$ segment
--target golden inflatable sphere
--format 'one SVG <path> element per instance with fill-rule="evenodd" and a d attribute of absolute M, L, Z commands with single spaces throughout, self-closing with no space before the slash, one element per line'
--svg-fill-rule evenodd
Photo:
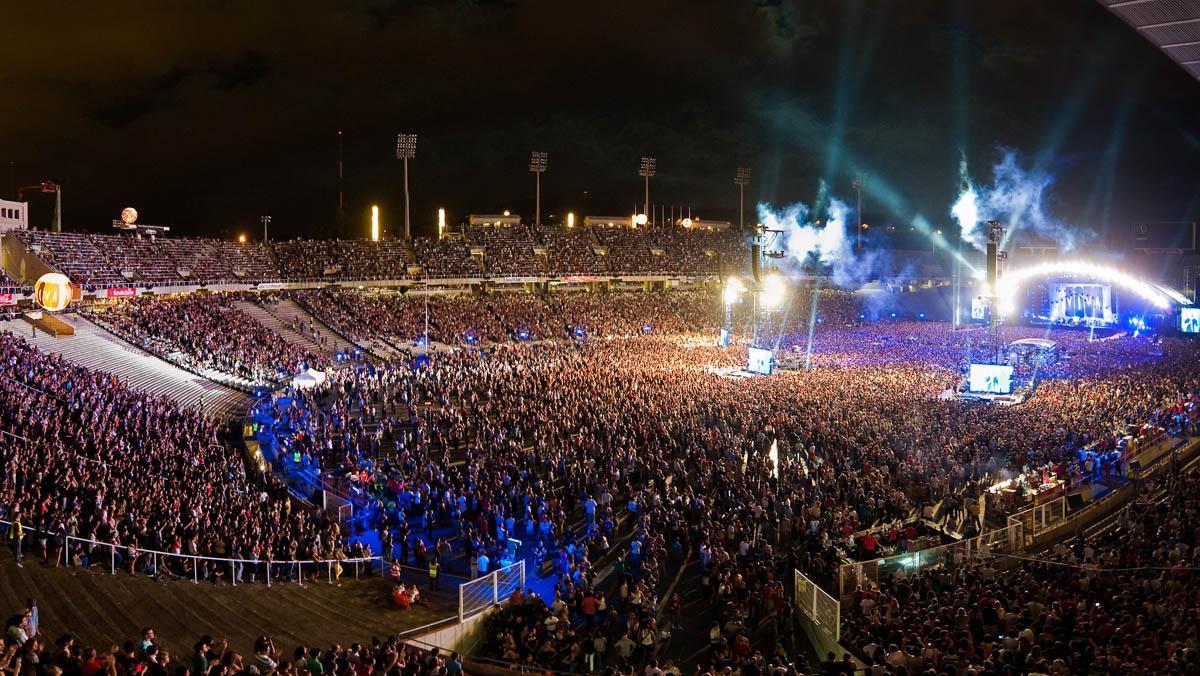
<path fill-rule="evenodd" d="M 36 304 L 47 311 L 57 312 L 66 308 L 72 298 L 72 291 L 70 281 L 66 276 L 60 273 L 48 273 L 41 276 L 35 284 L 33 298 Z"/>

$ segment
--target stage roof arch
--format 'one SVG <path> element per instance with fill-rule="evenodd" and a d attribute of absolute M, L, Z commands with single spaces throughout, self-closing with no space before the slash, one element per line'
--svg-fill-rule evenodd
<path fill-rule="evenodd" d="M 1157 308 L 1168 310 L 1174 305 L 1192 305 L 1191 301 L 1175 289 L 1146 281 L 1112 267 L 1078 260 L 1048 261 L 1009 270 L 997 281 L 996 294 L 1003 308 L 1013 309 L 1017 293 L 1030 279 L 1067 275 L 1072 275 L 1101 280 L 1133 292 Z"/>

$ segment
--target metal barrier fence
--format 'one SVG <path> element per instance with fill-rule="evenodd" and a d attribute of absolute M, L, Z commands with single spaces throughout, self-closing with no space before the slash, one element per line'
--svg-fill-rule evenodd
<path fill-rule="evenodd" d="M 1042 532 L 1058 526 L 1067 520 L 1067 503 L 1064 495 L 1049 502 L 1031 507 L 1008 517 L 1008 523 L 1012 525 L 1018 523 L 1022 524 L 1024 537 L 1030 539 Z"/>
<path fill-rule="evenodd" d="M 458 618 L 460 622 L 509 598 L 514 591 L 525 588 L 525 561 L 521 560 L 475 579 L 462 583 L 459 588 L 459 609 Z"/>
<path fill-rule="evenodd" d="M 73 566 L 76 556 L 85 567 L 108 564 L 111 574 L 115 574 L 119 566 L 155 577 L 165 572 L 182 578 L 191 577 L 194 584 L 201 580 L 201 568 L 212 564 L 210 571 L 226 576 L 234 587 L 243 582 L 248 572 L 253 582 L 261 575 L 269 588 L 273 582 L 290 581 L 303 586 L 305 575 L 326 577 L 331 583 L 352 568 L 356 580 L 364 572 L 375 566 L 383 567 L 383 557 L 346 558 L 323 560 L 287 560 L 283 561 L 202 556 L 137 548 L 133 546 L 102 542 L 94 539 L 60 535 L 52 532 L 40 531 L 22 524 L 23 536 L 44 534 L 48 547 L 53 544 L 56 560 L 65 567 Z M 5 541 L 12 541 L 6 536 L 13 525 L 12 521 L 0 520 L 6 534 Z"/>
<path fill-rule="evenodd" d="M 796 606 L 804 621 L 808 623 L 814 632 L 820 633 L 826 639 L 836 644 L 840 639 L 840 602 L 820 588 L 815 582 L 795 569 L 794 576 Z"/>
<path fill-rule="evenodd" d="M 988 532 L 976 537 L 945 545 L 912 552 L 907 552 L 863 562 L 854 562 L 843 564 L 839 567 L 838 591 L 842 599 L 852 594 L 858 586 L 876 586 L 881 577 L 885 578 L 900 568 L 915 571 L 945 563 L 961 562 L 973 558 L 989 558 L 1003 554 L 1017 554 L 1024 550 L 1023 522 L 1011 519 L 1008 526 Z"/>

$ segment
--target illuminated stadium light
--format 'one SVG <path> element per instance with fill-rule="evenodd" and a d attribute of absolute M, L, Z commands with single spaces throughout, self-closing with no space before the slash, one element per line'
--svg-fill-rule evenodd
<path fill-rule="evenodd" d="M 376 205 L 372 205 L 371 210 L 371 241 L 379 241 L 380 236 L 379 213 L 379 207 Z"/>
<path fill-rule="evenodd" d="M 444 208 L 439 208 L 437 213 L 438 223 L 438 233 L 440 239 L 444 234 L 446 226 L 446 214 Z"/>
<path fill-rule="evenodd" d="M 1002 313 L 1010 314 L 1016 310 L 1016 298 L 1019 290 L 1029 279 L 1062 275 L 1070 275 L 1100 279 L 1129 290 L 1158 308 L 1169 309 L 1173 296 L 1158 286 L 1141 280 L 1113 268 L 1084 261 L 1048 261 L 1027 267 L 1009 271 L 997 282 L 996 295 L 999 300 L 999 308 Z"/>
<path fill-rule="evenodd" d="M 574 212 L 568 212 L 567 216 L 566 225 L 567 228 L 572 228 L 575 226 L 575 222 L 576 218 Z"/>
<path fill-rule="evenodd" d="M 764 308 L 769 309 L 775 309 L 780 307 L 783 303 L 786 293 L 786 283 L 782 276 L 775 274 L 771 274 L 766 277 L 763 282 L 763 286 L 760 298 Z"/>
<path fill-rule="evenodd" d="M 723 295 L 724 301 L 726 305 L 731 305 L 737 302 L 741 295 L 745 291 L 745 287 L 739 278 L 734 277 L 726 279 Z"/>
<path fill-rule="evenodd" d="M 634 216 L 634 223 L 637 225 L 646 225 L 648 221 L 648 217 L 646 213 L 641 213 Z"/>

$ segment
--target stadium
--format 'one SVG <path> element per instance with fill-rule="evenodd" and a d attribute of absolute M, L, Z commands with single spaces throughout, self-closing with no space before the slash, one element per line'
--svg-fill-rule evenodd
<path fill-rule="evenodd" d="M 1197 139 L 1196 122 L 1162 123 L 1200 100 L 1200 92 L 1153 86 L 1190 80 L 1200 7 L 1163 0 L 1105 1 L 1038 11 L 1094 27 L 1146 81 L 1105 80 L 1103 119 L 1120 121 L 1106 143 L 1055 125 L 1086 127 L 1099 112 L 1072 99 L 1040 144 L 1024 152 L 996 139 L 1005 124 L 963 132 L 937 175 L 955 188 L 932 197 L 918 161 L 890 173 L 865 167 L 912 147 L 871 148 L 906 117 L 898 108 L 872 123 L 846 120 L 861 83 L 832 86 L 833 119 L 817 124 L 772 98 L 773 125 L 817 125 L 828 144 L 796 161 L 765 150 L 714 197 L 706 163 L 727 139 L 673 167 L 623 141 L 642 127 L 607 128 L 590 93 L 564 110 L 594 127 L 484 98 L 493 77 L 461 75 L 479 91 L 421 119 L 434 132 L 387 129 L 387 165 L 346 143 L 374 144 L 384 126 L 362 105 L 324 133 L 331 160 L 317 170 L 281 140 L 307 113 L 297 104 L 261 123 L 242 96 L 261 87 L 293 104 L 363 70 L 373 78 L 397 31 L 462 24 L 459 58 L 508 60 L 486 29 L 520 8 L 466 3 L 454 10 L 374 7 L 356 22 L 314 6 L 297 12 L 298 36 L 310 14 L 347 46 L 335 78 L 314 65 L 292 81 L 295 36 L 254 31 L 264 50 L 237 63 L 189 61 L 124 102 L 87 115 L 88 153 L 69 155 L 70 121 L 30 135 L 48 148 L 37 162 L 11 161 L 0 206 L 0 597 L 7 612 L 0 669 L 15 676 L 490 674 L 1036 674 L 1200 673 L 1197 512 L 1200 501 L 1200 259 L 1195 222 L 1200 156 L 1188 142 L 1158 145 L 1173 168 L 1120 165 L 1123 134 L 1149 146 L 1167 132 Z M 1074 55 L 1001 9 L 946 1 L 924 17 L 892 9 L 912 30 L 947 39 L 956 75 L 1001 87 L 1026 56 L 983 40 L 983 25 L 1038 54 Z M 789 64 L 810 32 L 836 20 L 866 50 L 826 55 L 869 84 L 888 80 L 865 55 L 889 40 L 882 16 L 796 4 L 720 14 L 727 28 L 763 38 L 763 46 L 736 50 L 748 63 Z M 195 121 L 228 108 L 247 118 L 242 160 Z M 579 157 L 531 151 L 526 174 L 519 136 L 538 123 Z M 493 112 L 496 137 L 458 157 L 450 140 Z M 1155 178 L 1155 218 L 1124 218 L 1143 175 Z M 722 48 L 670 57 L 720 76 Z M 594 157 L 623 157 L 622 179 L 582 150 L 595 136 L 613 143 Z M 157 124 L 171 125 L 178 163 L 145 140 Z M 520 153 L 519 182 L 484 169 L 504 154 Z M 998 146 L 970 172 L 966 149 L 981 134 Z M 104 137 L 143 148 L 155 161 L 102 151 Z M 575 58 L 526 16 L 546 53 Z M 1018 110 L 978 94 L 979 117 Z M 33 102 L 53 84 L 36 81 L 28 115 L 60 119 Z M 212 19 L 192 8 L 171 16 L 196 22 L 186 39 Z M 273 209 L 238 206 L 241 194 L 270 196 Z M 656 121 L 641 141 L 680 141 Z M 600 54 L 608 31 L 582 28 Z M 244 187 L 265 166 L 278 176 Z M 1140 128 L 1141 105 L 1159 116 Z"/>

